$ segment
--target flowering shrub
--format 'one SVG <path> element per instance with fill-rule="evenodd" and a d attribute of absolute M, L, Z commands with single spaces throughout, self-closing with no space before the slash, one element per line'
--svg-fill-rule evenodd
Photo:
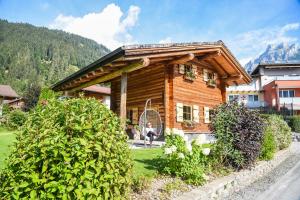
<path fill-rule="evenodd" d="M 258 157 L 260 153 L 261 145 L 263 138 L 263 134 L 264 124 L 262 119 L 259 114 L 255 111 L 247 109 L 244 105 L 241 105 L 236 102 L 231 102 L 229 103 L 225 103 L 219 106 L 213 110 L 211 124 L 211 128 L 217 140 L 215 147 L 215 151 L 219 154 L 220 161 L 237 169 L 246 168 L 252 166 Z"/>
<path fill-rule="evenodd" d="M 184 135 L 183 131 L 179 131 L 175 130 L 171 134 L 166 136 L 166 143 L 164 147 L 164 155 L 161 159 L 159 168 L 161 172 L 170 175 L 174 175 L 183 178 L 187 183 L 196 185 L 200 185 L 204 183 L 207 179 L 204 169 L 208 168 L 209 163 L 209 159 L 210 149 L 202 147 L 203 137 L 197 140 L 189 143 L 187 136 Z"/>

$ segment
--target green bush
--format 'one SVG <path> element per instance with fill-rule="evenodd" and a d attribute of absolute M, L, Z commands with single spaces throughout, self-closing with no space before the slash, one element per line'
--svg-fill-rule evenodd
<path fill-rule="evenodd" d="M 300 116 L 290 116 L 292 117 L 288 117 L 287 120 L 288 123 L 292 130 L 298 133 L 300 133 Z"/>
<path fill-rule="evenodd" d="M 272 130 L 269 126 L 266 126 L 264 133 L 264 136 L 261 149 L 260 158 L 260 159 L 265 160 L 271 160 L 273 158 L 276 151 L 277 146 L 276 141 L 274 134 Z"/>
<path fill-rule="evenodd" d="M 5 116 L 9 114 L 11 110 L 8 104 L 4 104 L 2 110 L 2 116 Z"/>
<path fill-rule="evenodd" d="M 277 145 L 277 149 L 280 150 L 286 148 L 291 144 L 292 140 L 292 136 L 291 129 L 288 125 L 280 115 L 263 115 L 266 121 L 266 123 L 270 130 L 274 134 L 276 143 Z"/>
<path fill-rule="evenodd" d="M 214 150 L 219 157 L 220 161 L 237 169 L 246 168 L 251 167 L 259 156 L 263 137 L 263 121 L 258 113 L 255 111 L 247 109 L 244 105 L 239 104 L 236 102 L 228 102 L 230 103 L 225 103 L 219 106 L 212 111 L 211 129 L 215 136 L 217 140 Z"/>
<path fill-rule="evenodd" d="M 17 134 L 17 139 L 12 152 L 7 161 L 8 165 L 0 174 L 0 199 L 111 199 L 124 199 L 130 190 L 132 161 L 127 143 L 127 137 L 124 133 L 118 117 L 114 114 L 104 105 L 93 99 L 81 99 L 57 100 L 53 97 L 42 104 L 38 104 L 31 112 L 21 132 Z"/>
<path fill-rule="evenodd" d="M 165 155 L 161 157 L 159 165 L 159 169 L 161 173 L 175 176 L 180 177 L 188 183 L 195 185 L 202 185 L 206 181 L 207 177 L 205 173 L 209 172 L 209 158 L 210 148 L 204 148 L 201 144 L 197 144 L 197 142 L 192 143 L 188 142 L 186 137 L 182 134 L 171 133 L 173 134 L 166 136 L 166 143 L 163 148 L 165 153 Z"/>
<path fill-rule="evenodd" d="M 12 110 L 6 117 L 6 126 L 11 129 L 17 129 L 22 126 L 25 122 L 27 118 L 27 113 L 24 112 L 18 109 L 14 110 Z"/>

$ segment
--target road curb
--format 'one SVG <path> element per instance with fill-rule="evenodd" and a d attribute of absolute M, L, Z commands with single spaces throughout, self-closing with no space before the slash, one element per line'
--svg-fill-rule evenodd
<path fill-rule="evenodd" d="M 249 185 L 272 170 L 276 167 L 292 154 L 291 145 L 288 149 L 282 150 L 276 153 L 274 157 L 271 161 L 259 161 L 256 166 L 251 169 L 246 170 L 242 170 L 238 172 L 235 172 L 229 175 L 215 180 L 203 186 L 194 189 L 174 199 L 177 200 L 194 200 L 221 199 L 227 196 L 233 192 L 240 190 Z"/>

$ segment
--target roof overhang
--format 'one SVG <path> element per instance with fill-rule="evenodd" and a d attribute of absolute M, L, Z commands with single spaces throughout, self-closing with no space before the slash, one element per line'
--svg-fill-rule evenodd
<path fill-rule="evenodd" d="M 172 64 L 182 64 L 188 62 L 205 66 L 217 72 L 227 85 L 232 85 L 247 84 L 251 82 L 251 78 L 222 41 L 211 43 L 182 43 L 162 44 L 140 45 L 131 45 L 121 47 L 101 58 L 100 59 L 66 78 L 52 86 L 52 89 L 56 91 L 74 91 L 93 85 L 104 82 L 108 82 L 115 78 L 120 76 L 124 72 L 129 73 L 133 71 L 148 67 L 151 67 L 159 65 L 164 66 Z"/>

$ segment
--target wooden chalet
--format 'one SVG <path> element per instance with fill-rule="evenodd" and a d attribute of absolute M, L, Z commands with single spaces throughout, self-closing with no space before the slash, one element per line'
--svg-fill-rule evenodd
<path fill-rule="evenodd" d="M 81 89 L 95 84 L 109 82 L 111 83 L 111 109 L 123 119 L 129 118 L 133 124 L 137 124 L 139 117 L 143 111 L 147 99 L 151 99 L 152 103 L 152 107 L 158 111 L 161 117 L 165 128 L 175 128 L 183 130 L 187 133 L 200 133 L 209 132 L 208 124 L 210 123 L 209 110 L 219 104 L 226 101 L 226 87 L 232 85 L 249 84 L 252 80 L 222 41 L 216 42 L 158 44 L 144 45 L 134 45 L 124 46 L 119 48 L 52 86 L 53 90 L 58 91 L 64 91 L 69 94 Z"/>

